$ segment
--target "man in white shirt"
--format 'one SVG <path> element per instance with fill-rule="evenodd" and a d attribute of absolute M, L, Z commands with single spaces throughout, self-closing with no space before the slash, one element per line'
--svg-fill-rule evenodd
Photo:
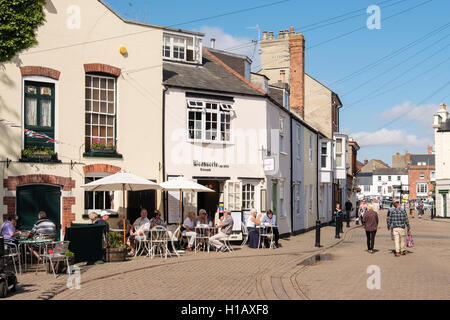
<path fill-rule="evenodd" d="M 131 228 L 130 233 L 130 244 L 131 244 L 133 248 L 131 252 L 130 251 L 130 255 L 134 255 L 135 251 L 135 240 L 145 240 L 145 234 L 143 233 L 150 230 L 150 221 L 147 217 L 148 213 L 146 209 L 142 208 L 140 214 L 141 216 L 135 220 L 135 221 Z"/>

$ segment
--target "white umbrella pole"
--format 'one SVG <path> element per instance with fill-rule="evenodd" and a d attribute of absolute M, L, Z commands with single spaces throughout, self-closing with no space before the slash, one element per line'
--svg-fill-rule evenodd
<path fill-rule="evenodd" d="M 124 245 L 126 242 L 126 224 L 125 207 L 125 187 L 123 183 L 123 207 L 124 211 L 123 216 L 123 233 Z"/>

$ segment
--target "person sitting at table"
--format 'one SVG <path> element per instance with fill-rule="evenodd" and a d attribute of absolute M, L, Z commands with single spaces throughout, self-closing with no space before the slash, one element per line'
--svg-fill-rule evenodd
<path fill-rule="evenodd" d="M 208 224 L 208 220 L 207 213 L 205 209 L 200 209 L 199 212 L 199 216 L 195 218 L 194 223 L 195 227 L 196 226 L 199 224 Z"/>
<path fill-rule="evenodd" d="M 224 252 L 228 250 L 227 246 L 223 243 L 218 240 L 223 239 L 224 239 L 230 235 L 231 235 L 234 222 L 229 211 L 225 211 L 224 214 L 223 218 L 219 224 L 219 228 L 220 228 L 219 232 L 215 235 L 210 237 L 209 240 L 210 244 L 211 244 L 216 247 L 216 249 L 222 251 L 220 252 Z"/>
<path fill-rule="evenodd" d="M 147 218 L 148 214 L 147 210 L 143 207 L 140 212 L 140 217 L 136 219 L 134 223 L 131 228 L 130 233 L 129 241 L 128 246 L 129 244 L 132 248 L 131 252 L 128 254 L 133 255 L 134 255 L 135 251 L 136 240 L 145 240 L 146 236 L 145 237 L 145 232 L 149 231 L 150 227 L 150 220 Z"/>
<path fill-rule="evenodd" d="M 27 238 L 34 237 L 38 235 L 44 236 L 44 238 L 48 238 L 55 237 L 56 231 L 56 225 L 52 221 L 48 219 L 46 214 L 43 210 L 38 213 L 38 221 L 34 225 L 31 231 L 26 234 Z M 37 244 L 29 244 L 28 247 L 30 251 L 38 260 L 40 262 L 42 259 L 37 251 L 41 247 Z"/>
<path fill-rule="evenodd" d="M 156 216 L 151 219 L 150 220 L 150 228 L 152 228 L 156 226 L 160 226 L 165 227 L 167 226 L 166 222 L 162 219 L 161 218 L 161 213 L 159 210 L 155 210 L 154 213 L 155 215 Z"/>
<path fill-rule="evenodd" d="M 131 228 L 131 224 L 129 220 L 127 218 L 125 222 L 126 227 L 125 234 L 126 232 L 126 237 L 129 237 L 130 232 Z M 123 230 L 123 223 L 124 217 L 123 215 L 119 215 L 119 219 L 117 223 L 117 228 Z"/>
<path fill-rule="evenodd" d="M 253 208 L 250 212 L 251 215 L 249 217 L 246 222 L 246 226 L 248 230 L 248 236 L 249 242 L 248 240 L 249 247 L 254 248 L 258 248 L 259 240 L 259 229 L 257 229 L 257 226 L 259 226 L 261 222 L 261 214 L 257 214 L 257 210 Z"/>
<path fill-rule="evenodd" d="M 94 224 L 95 224 L 98 219 L 98 213 L 96 212 L 90 212 L 88 215 L 89 219 L 93 225 Z"/>
<path fill-rule="evenodd" d="M 8 215 L 7 219 L 3 224 L 1 227 L 1 231 L 0 233 L 4 238 L 5 243 L 7 242 L 16 244 L 17 246 L 18 242 L 15 236 L 20 234 L 20 231 L 16 231 L 15 229 L 15 225 L 16 217 L 14 214 L 9 214 L 11 215 Z"/>
<path fill-rule="evenodd" d="M 261 223 L 264 224 L 266 224 L 272 227 L 274 236 L 275 246 L 278 248 L 280 246 L 278 242 L 279 240 L 279 234 L 276 222 L 276 216 L 274 216 L 272 210 L 269 209 L 266 214 L 266 216 L 262 219 Z M 268 241 L 267 237 L 264 237 L 264 243 L 267 248 L 268 246 Z"/>
<path fill-rule="evenodd" d="M 182 233 L 182 235 L 187 237 L 189 238 L 188 249 L 188 250 L 192 250 L 195 241 L 196 235 L 194 223 L 195 217 L 195 212 L 189 212 L 188 216 L 184 221 L 183 225 L 184 229 Z"/>

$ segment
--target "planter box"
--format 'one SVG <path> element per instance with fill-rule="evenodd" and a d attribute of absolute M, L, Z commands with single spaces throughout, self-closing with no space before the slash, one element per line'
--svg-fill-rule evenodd
<path fill-rule="evenodd" d="M 106 248 L 105 251 L 105 261 L 108 262 L 125 261 L 126 259 L 127 253 L 127 249 L 125 248 Z"/>
<path fill-rule="evenodd" d="M 97 149 L 92 148 L 90 151 L 92 154 L 97 155 L 108 154 L 112 154 L 116 153 L 116 150 L 111 148 Z"/>

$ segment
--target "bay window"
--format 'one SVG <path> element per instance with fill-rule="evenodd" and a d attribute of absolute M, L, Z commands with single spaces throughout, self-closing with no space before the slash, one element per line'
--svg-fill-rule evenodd
<path fill-rule="evenodd" d="M 187 101 L 188 121 L 188 140 L 211 141 L 224 141 L 222 142 L 230 141 L 231 135 L 231 111 L 233 111 L 232 105 L 228 103 L 224 103 L 208 101 L 189 100 Z"/>

